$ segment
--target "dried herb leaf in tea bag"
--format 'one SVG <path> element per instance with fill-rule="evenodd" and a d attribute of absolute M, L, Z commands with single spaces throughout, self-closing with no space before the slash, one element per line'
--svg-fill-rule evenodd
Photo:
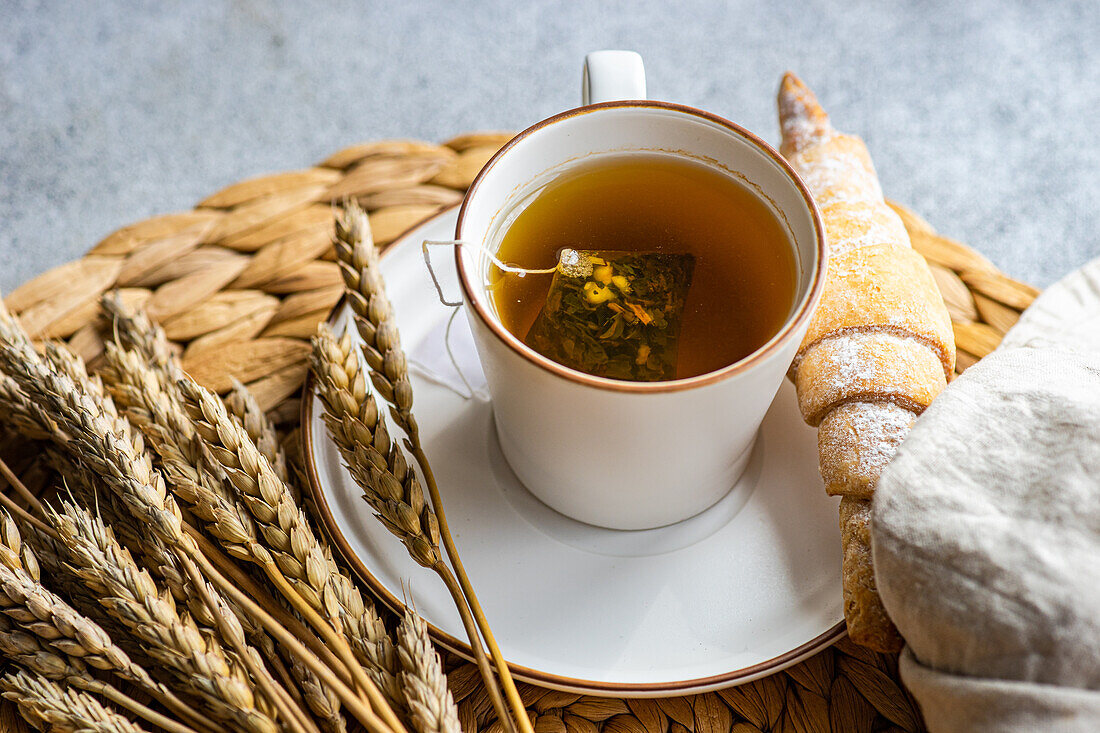
<path fill-rule="evenodd" d="M 562 252 L 542 309 L 525 338 L 527 345 L 547 357 L 564 365 L 596 376 L 633 381 L 657 381 L 675 379 L 679 334 L 685 301 L 694 270 L 694 257 L 689 254 L 642 253 L 623 251 L 582 251 L 567 249 Z"/>

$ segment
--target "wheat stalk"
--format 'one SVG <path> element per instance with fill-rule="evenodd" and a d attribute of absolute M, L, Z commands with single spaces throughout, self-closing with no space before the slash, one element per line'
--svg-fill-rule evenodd
<path fill-rule="evenodd" d="M 140 439 L 132 433 L 130 424 L 119 415 L 112 401 L 104 395 L 93 380 L 67 373 L 68 361 L 49 359 L 61 350 L 49 347 L 45 360 L 37 355 L 25 333 L 5 314 L 0 314 L 0 368 L 14 380 L 27 396 L 40 406 L 69 438 L 59 445 L 71 455 L 84 462 L 118 494 L 135 518 L 169 541 L 182 535 L 178 509 L 167 498 L 163 479 L 154 469 Z"/>
<path fill-rule="evenodd" d="M 258 710 L 244 670 L 226 656 L 216 641 L 203 635 L 188 616 L 179 614 L 173 603 L 161 594 L 147 572 L 138 567 L 127 550 L 118 543 L 110 529 L 98 518 L 72 503 L 63 501 L 60 511 L 50 510 L 51 521 L 68 548 L 74 571 L 100 598 L 100 602 L 110 614 L 129 629 L 141 642 L 151 658 L 172 672 L 176 680 L 199 695 L 212 715 L 250 733 L 275 733 L 278 727 L 268 716 Z"/>
<path fill-rule="evenodd" d="M 210 453 L 219 463 L 259 526 L 260 531 L 270 548 L 279 573 L 290 581 L 288 600 L 302 599 L 306 605 L 296 607 L 341 656 L 349 638 L 354 640 L 371 663 L 367 670 L 371 677 L 363 677 L 361 668 L 351 649 L 347 647 L 349 668 L 376 708 L 396 730 L 402 727 L 380 690 L 395 683 L 392 664 L 379 654 L 389 643 L 382 627 L 380 635 L 362 621 L 367 608 L 351 581 L 343 577 L 327 549 L 317 540 L 310 524 L 286 484 L 251 440 L 242 425 L 229 416 L 223 403 L 211 393 L 190 380 L 181 380 L 179 385 L 189 417 Z M 319 616 L 319 612 L 347 631 L 347 636 L 339 635 Z M 402 700 L 398 691 L 390 694 L 389 700 Z M 377 635 L 373 638 L 364 636 L 364 631 Z"/>
<path fill-rule="evenodd" d="M 159 579 L 164 581 L 177 601 L 185 603 L 204 633 L 214 633 L 218 620 L 205 601 L 196 594 L 190 586 L 176 554 L 170 551 L 161 539 L 142 534 L 139 527 L 128 521 L 126 509 L 113 492 L 100 490 L 96 476 L 84 466 L 55 451 L 47 451 L 49 461 L 66 479 L 66 485 L 71 495 L 79 498 L 84 506 L 95 506 L 98 515 L 115 531 L 116 538 L 139 561 L 139 565 L 151 571 Z M 264 652 L 264 658 L 286 679 L 285 669 L 280 658 L 269 652 L 273 645 L 266 633 L 235 605 L 230 604 L 231 610 L 245 629 L 249 643 Z"/>
<path fill-rule="evenodd" d="M 25 672 L 6 675 L 0 682 L 3 698 L 16 704 L 24 720 L 45 733 L 144 733 L 144 729 L 103 705 L 92 696 L 80 691 L 65 688 L 58 684 L 41 676 Z"/>
<path fill-rule="evenodd" d="M 327 324 L 321 324 L 313 341 L 311 367 L 317 381 L 318 393 L 325 408 L 324 420 L 345 464 L 363 492 L 363 497 L 385 527 L 400 540 L 415 561 L 437 573 L 449 591 L 462 619 L 480 672 L 491 700 L 503 725 L 511 721 L 482 646 L 475 621 L 452 572 L 442 559 L 439 548 L 439 530 L 434 513 L 426 501 L 415 472 L 410 469 L 402 448 L 390 439 L 383 416 L 367 386 L 359 361 L 352 348 L 350 334 L 346 332 L 338 342 Z"/>
<path fill-rule="evenodd" d="M 101 630 L 86 619 L 72 617 L 71 608 L 33 588 L 34 583 L 5 564 L 0 566 L 0 609 L 0 651 L 6 659 L 43 678 L 61 681 L 104 696 L 170 733 L 214 733 L 214 726 L 161 685 L 153 681 L 126 658 L 124 652 L 110 644 Z M 91 676 L 88 664 L 98 669 L 109 669 L 121 678 L 137 684 L 193 725 L 194 729 L 147 708 L 110 685 Z M 57 616 L 70 616 L 57 624 Z M 66 610 L 57 612 L 58 605 Z M 13 618 L 22 622 L 18 627 Z"/>
<path fill-rule="evenodd" d="M 104 298 L 104 307 L 114 316 L 118 339 L 134 351 L 126 352 L 108 345 L 106 377 L 116 398 L 148 436 L 163 459 L 169 479 L 177 478 L 185 500 L 232 555 L 264 565 L 267 557 L 257 552 L 258 541 L 251 515 L 253 508 L 269 519 L 266 537 L 279 541 L 273 548 L 279 570 L 294 580 L 296 589 L 315 610 L 323 611 L 321 594 L 326 570 L 339 608 L 340 625 L 356 656 L 394 707 L 404 707 L 396 676 L 396 663 L 388 634 L 373 605 L 366 603 L 356 585 L 335 565 L 328 547 L 318 542 L 304 515 L 292 511 L 300 503 L 295 492 L 279 487 L 280 502 L 246 507 L 219 480 L 227 475 L 223 466 L 211 457 L 183 409 L 179 382 L 189 384 L 161 329 L 141 313 L 130 313 L 117 298 Z M 237 384 L 226 404 L 258 451 L 264 456 L 286 488 L 286 463 L 272 427 L 245 387 Z M 285 517 L 284 526 L 272 527 L 270 517 Z"/>
<path fill-rule="evenodd" d="M 216 727 L 201 724 L 205 719 L 182 704 L 176 714 L 193 722 L 194 728 L 167 717 L 139 703 L 111 685 L 92 676 L 88 668 L 80 658 L 69 656 L 49 648 L 38 636 L 16 626 L 7 616 L 0 615 L 0 652 L 6 660 L 45 679 L 61 681 L 81 689 L 97 693 L 170 733 L 216 733 Z"/>
<path fill-rule="evenodd" d="M 192 724 L 210 730 L 214 727 L 206 718 L 194 714 L 188 706 L 163 685 L 155 681 L 142 667 L 131 661 L 128 655 L 112 641 L 110 635 L 97 624 L 74 609 L 40 583 L 37 559 L 22 540 L 15 522 L 8 514 L 0 512 L 0 606 L 6 615 L 58 653 L 100 670 L 109 671 L 121 679 L 136 685 Z"/>
<path fill-rule="evenodd" d="M 55 495 L 68 495 L 86 507 L 94 507 L 96 512 L 115 533 L 116 538 L 128 549 L 139 564 L 165 583 L 177 601 L 187 603 L 201 624 L 212 627 L 212 617 L 207 609 L 193 600 L 186 587 L 186 579 L 179 565 L 177 556 L 169 550 L 161 538 L 144 533 L 140 525 L 130 521 L 128 509 L 117 495 L 107 487 L 91 469 L 77 458 L 49 446 L 45 451 L 46 461 L 62 478 L 65 486 L 54 491 Z"/>
<path fill-rule="evenodd" d="M 197 434 L 184 410 L 171 363 L 160 365 L 141 352 L 124 350 L 109 342 L 106 347 L 103 377 L 113 397 L 133 424 L 145 435 L 160 458 L 163 471 L 174 493 L 190 506 L 192 513 L 204 522 L 208 530 L 233 557 L 253 561 L 258 543 L 256 530 L 250 514 L 224 485 L 225 475 L 220 466 L 208 456 L 203 442 Z"/>
<path fill-rule="evenodd" d="M 160 459 L 164 475 L 173 493 L 188 504 L 193 514 L 201 519 L 208 530 L 232 556 L 254 562 L 262 552 L 257 543 L 255 528 L 249 514 L 223 486 L 224 473 L 206 454 L 205 448 L 182 409 L 177 386 L 170 379 L 167 364 L 157 367 L 138 351 L 125 351 L 112 342 L 106 346 L 106 363 L 102 375 L 113 397 L 129 419 L 150 442 Z M 237 607 L 231 604 L 235 614 L 246 627 L 249 639 L 275 667 L 282 668 L 281 660 L 270 653 L 273 648 L 272 640 Z M 192 611 L 198 614 L 200 604 L 192 604 Z M 135 547 L 124 540 L 132 553 Z"/>
<path fill-rule="evenodd" d="M 175 553 L 197 593 L 205 596 L 200 567 L 216 582 L 222 592 L 232 593 L 237 590 L 206 560 L 191 537 L 184 533 L 181 513 L 173 498 L 168 496 L 163 478 L 154 468 L 139 435 L 135 435 L 129 422 L 119 415 L 112 400 L 104 394 L 101 386 L 84 372 L 73 368 L 73 360 L 65 358 L 63 349 L 48 346 L 45 361 L 37 356 L 26 334 L 5 311 L 0 316 L 0 367 L 72 438 L 63 445 L 70 453 L 88 464 L 123 501 L 133 517 L 144 524 Z M 229 620 L 214 609 L 216 598 L 204 598 L 223 637 L 228 640 L 266 698 L 295 733 L 308 733 L 314 727 L 289 696 L 258 661 L 253 650 L 238 645 Z M 278 633 L 286 632 L 271 616 L 252 604 L 250 608 Z M 332 673 L 310 654 L 309 661 L 325 673 Z M 310 653 L 287 633 L 288 643 L 296 643 L 304 654 Z"/>
<path fill-rule="evenodd" d="M 177 377 L 183 374 L 160 329 L 141 314 L 130 314 L 115 298 L 105 298 L 104 305 L 116 318 L 116 331 L 120 341 L 132 347 L 130 352 L 108 343 L 105 376 L 114 396 L 149 439 L 160 456 L 173 491 L 188 503 L 195 514 L 204 520 L 208 530 L 235 557 L 253 562 L 269 570 L 273 568 L 270 555 L 259 539 L 250 512 L 224 483 L 226 475 L 220 464 L 212 458 L 183 410 Z M 333 691 L 324 687 L 296 654 L 287 654 L 293 659 L 290 671 L 306 692 L 305 700 L 331 729 L 340 730 L 343 721 L 334 708 Z M 344 605 L 353 611 L 346 614 L 358 626 L 381 627 L 381 620 L 359 598 L 358 611 L 350 601 Z M 246 424 L 254 425 L 254 400 L 242 400 Z M 375 646 L 389 644 L 383 627 L 368 644 Z M 277 446 L 274 440 L 264 440 L 265 446 Z M 302 577 L 304 566 L 292 570 Z M 283 571 L 289 568 L 287 563 L 281 563 Z"/>
<path fill-rule="evenodd" d="M 362 348 L 374 387 L 390 407 L 390 413 L 396 423 L 406 434 L 409 451 L 421 468 L 438 524 L 442 542 L 452 566 L 463 597 L 468 605 L 492 658 L 514 716 L 514 723 L 525 733 L 532 733 L 525 708 L 467 574 L 450 532 L 440 494 L 429 462 L 421 444 L 418 425 L 412 412 L 413 392 L 408 372 L 406 355 L 401 347 L 398 327 L 386 291 L 367 215 L 355 202 L 346 203 L 336 218 L 334 250 L 346 287 L 347 300 L 354 314 L 356 327 L 364 343 Z M 507 716 L 501 716 L 502 722 L 509 723 Z"/>
<path fill-rule="evenodd" d="M 428 636 L 427 625 L 422 618 L 407 608 L 397 630 L 398 655 L 402 665 L 401 683 L 406 694 L 415 727 L 421 733 L 462 733 L 458 713 L 443 670 L 441 661 Z"/>
<path fill-rule="evenodd" d="M 224 405 L 211 393 L 189 380 L 182 380 L 178 385 L 184 400 L 184 407 L 197 433 L 234 488 L 255 521 L 280 570 L 291 582 L 295 589 L 314 609 L 325 609 L 323 601 L 329 585 L 329 563 L 307 520 L 293 501 L 289 490 L 240 425 L 229 417 Z"/>
<path fill-rule="evenodd" d="M 130 311 L 116 294 L 106 294 L 101 300 L 104 309 L 112 317 L 118 344 L 126 350 L 137 352 L 153 371 L 162 373 L 165 383 L 174 384 L 187 377 L 161 328 L 150 320 L 143 311 Z M 280 447 L 276 431 L 248 389 L 233 377 L 231 390 L 225 401 L 226 407 L 239 421 L 282 479 L 286 480 L 287 476 L 285 456 Z"/>

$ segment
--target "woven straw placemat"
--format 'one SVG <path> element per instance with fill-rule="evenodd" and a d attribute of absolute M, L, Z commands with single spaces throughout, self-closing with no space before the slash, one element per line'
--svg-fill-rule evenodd
<path fill-rule="evenodd" d="M 300 388 L 307 372 L 308 339 L 342 295 L 343 283 L 331 253 L 332 203 L 354 197 L 368 212 L 376 241 L 383 246 L 444 207 L 458 203 L 480 168 L 512 135 L 494 132 L 463 134 L 440 145 L 409 140 L 369 142 L 344 149 L 311 168 L 252 179 L 231 185 L 199 202 L 193 210 L 144 220 L 107 236 L 84 257 L 43 274 L 7 295 L 4 302 L 36 340 L 63 339 L 95 369 L 103 349 L 100 294 L 116 288 L 131 307 L 144 307 L 182 351 L 184 366 L 198 381 L 219 392 L 228 390 L 233 377 L 244 381 L 284 431 L 297 428 Z M 748 733 L 758 731 L 919 731 L 924 729 L 917 706 L 899 682 L 896 656 L 873 653 L 844 640 L 795 667 L 761 680 L 715 693 L 657 700 L 597 698 L 519 685 L 538 733 Z M 909 231 L 915 249 L 926 258 L 946 301 L 954 326 L 960 372 L 993 350 L 1038 292 L 1001 274 L 988 260 L 963 244 L 938 235 L 928 223 L 904 207 L 893 204 Z M 449 680 L 466 731 L 500 731 L 474 665 L 448 657 Z M 45 479 L 36 459 L 4 444 L 0 450 L 31 490 L 41 490 Z M 27 730 L 11 705 L 0 706 L 0 730 Z"/>

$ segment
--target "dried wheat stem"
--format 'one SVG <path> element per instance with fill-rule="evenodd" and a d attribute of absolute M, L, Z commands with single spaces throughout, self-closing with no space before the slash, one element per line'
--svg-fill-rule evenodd
<path fill-rule="evenodd" d="M 294 702 L 286 691 L 268 678 L 258 654 L 252 655 L 250 648 L 241 659 L 253 679 L 257 681 L 267 697 L 273 702 L 284 724 L 294 733 L 320 733 L 315 724 Z M 181 555 L 180 558 L 190 578 L 192 586 L 214 614 L 218 628 L 224 638 L 229 639 L 235 648 L 246 648 L 243 630 L 236 615 L 229 608 L 225 602 L 215 595 L 198 569 L 187 555 Z"/>
<path fill-rule="evenodd" d="M 327 667 L 302 646 L 300 642 L 280 625 L 263 609 L 237 588 L 228 584 L 223 590 L 231 599 L 264 624 L 278 641 L 294 650 L 318 677 L 338 694 L 342 702 L 357 719 L 373 733 L 392 733 L 393 729 L 389 727 L 341 680 Z M 216 574 L 215 567 L 203 558 L 200 564 L 207 575 Z"/>
<path fill-rule="evenodd" d="M 4 461 L 0 458 L 0 474 L 4 479 L 27 503 L 32 509 L 41 515 L 43 512 L 43 506 L 40 501 L 25 485 Z"/>
<path fill-rule="evenodd" d="M 196 560 L 207 577 L 212 578 L 226 596 L 267 629 L 279 644 L 283 645 L 314 673 L 326 685 L 333 691 L 352 714 L 373 733 L 393 733 L 356 694 L 334 673 L 333 669 L 344 669 L 336 659 L 332 658 L 333 667 L 327 666 L 306 648 L 301 641 L 286 629 L 292 627 L 291 623 L 284 624 L 276 620 L 253 600 L 254 597 L 265 597 L 266 593 L 258 592 L 248 596 L 240 588 L 250 589 L 251 580 L 207 543 L 206 554 L 200 552 Z M 215 562 L 222 563 L 222 569 L 235 581 L 231 584 L 215 566 Z M 303 626 L 301 637 L 315 639 Z M 189 532 L 201 537 L 194 528 L 188 528 Z M 278 609 L 277 604 L 270 604 L 272 609 Z"/>
<path fill-rule="evenodd" d="M 347 300 L 355 315 L 355 325 L 364 342 L 362 348 L 374 387 L 390 407 L 390 413 L 397 425 L 407 434 L 409 449 L 423 472 L 443 544 L 456 576 L 463 595 L 468 603 L 493 660 L 516 721 L 524 733 L 532 733 L 523 703 L 467 574 L 450 532 L 436 482 L 420 440 L 418 425 L 412 412 L 413 392 L 392 306 L 386 294 L 377 249 L 374 245 L 367 216 L 355 202 L 346 204 L 336 219 L 335 236 L 335 252 L 346 286 Z"/>
<path fill-rule="evenodd" d="M 181 558 L 188 554 L 201 554 L 183 532 L 180 511 L 166 490 L 163 477 L 155 470 L 141 440 L 132 430 L 129 422 L 120 416 L 98 380 L 89 377 L 80 362 L 63 348 L 48 343 L 44 360 L 37 357 L 26 334 L 4 313 L 0 318 L 0 364 L 31 400 L 38 403 L 71 438 L 65 445 L 69 452 L 88 464 L 125 503 L 133 516 L 143 522 Z M 252 671 L 261 690 L 278 707 L 282 705 L 275 681 L 262 666 Z M 239 645 L 235 637 L 227 639 L 247 666 L 252 664 L 251 650 Z M 244 709 L 242 721 L 251 720 Z"/>
<path fill-rule="evenodd" d="M 424 620 L 409 609 L 409 605 L 397 630 L 398 653 L 403 669 L 401 679 L 409 704 L 415 727 L 421 733 L 462 733 L 458 713 L 444 674 L 441 661 L 430 640 Z"/>
<path fill-rule="evenodd" d="M 56 495 L 67 495 L 85 507 L 94 507 L 95 513 L 114 531 L 116 539 L 128 549 L 139 565 L 150 571 L 157 579 L 165 583 L 176 601 L 187 604 L 198 622 L 205 627 L 212 627 L 214 622 L 209 610 L 189 592 L 177 556 L 160 537 L 144 532 L 141 526 L 133 522 L 128 508 L 114 491 L 104 484 L 97 475 L 78 459 L 52 448 L 46 448 L 47 462 L 61 475 L 64 486 L 55 491 Z"/>
<path fill-rule="evenodd" d="M 207 454 L 204 445 L 183 410 L 177 385 L 169 380 L 170 366 L 155 364 L 139 351 L 126 351 L 109 342 L 103 376 L 116 402 L 149 440 L 160 457 L 166 478 L 174 493 L 188 503 L 193 513 L 201 518 L 209 531 L 236 558 L 262 563 L 267 556 L 259 547 L 254 524 L 249 513 L 223 486 L 224 472 Z M 265 652 L 265 657 L 288 688 L 293 689 L 291 678 L 265 631 L 250 625 L 248 635 L 252 643 Z M 163 332 L 151 325 L 145 342 L 155 344 L 163 341 Z M 329 715 L 324 719 L 333 720 L 331 708 L 320 704 L 315 695 L 310 701 L 312 707 Z M 319 686 L 312 677 L 302 681 L 315 691 Z M 247 621 L 247 615 L 238 613 L 242 622 Z M 331 703 L 331 695 L 326 695 L 324 703 Z"/>
<path fill-rule="evenodd" d="M 0 682 L 4 698 L 16 704 L 21 714 L 26 721 L 40 730 L 50 733 L 144 733 L 141 727 L 107 708 L 92 696 L 75 690 L 67 689 L 43 677 L 25 672 L 6 675 Z"/>
<path fill-rule="evenodd" d="M 136 715 L 155 726 L 169 733 L 198 733 L 197 730 L 164 715 L 140 703 L 113 686 L 95 679 L 81 676 L 71 676 L 66 679 L 68 685 L 83 691 L 97 694 L 118 706 Z M 209 733 L 217 733 L 217 728 L 210 727 L 197 729 Z"/>
<path fill-rule="evenodd" d="M 53 533 L 52 529 L 13 500 L 0 488 L 0 505 L 10 512 L 37 529 L 47 533 Z M 8 483 L 14 487 L 20 493 L 28 490 L 16 479 L 17 483 L 12 483 L 8 477 L 9 473 L 14 476 L 5 462 L 0 458 L 0 472 Z"/>
<path fill-rule="evenodd" d="M 339 660 L 316 636 L 305 624 L 283 610 L 272 595 L 241 570 L 228 556 L 221 552 L 197 529 L 185 524 L 185 530 L 196 543 L 203 555 L 222 577 L 230 581 L 265 608 L 270 609 L 270 615 L 282 626 L 294 635 L 348 684 L 351 682 L 350 675 Z"/>
<path fill-rule="evenodd" d="M 73 504 L 63 501 L 61 511 L 50 510 L 50 518 L 68 548 L 74 571 L 100 598 L 100 604 L 142 642 L 151 658 L 171 671 L 178 682 L 195 691 L 204 701 L 209 712 L 239 729 L 253 733 L 276 733 L 277 725 L 257 708 L 244 671 L 228 659 L 214 640 L 205 638 L 188 618 L 179 615 L 171 602 L 159 593 L 148 573 L 137 566 L 126 549 L 119 545 L 113 534 L 100 520 Z"/>
<path fill-rule="evenodd" d="M 6 615 L 37 636 L 48 646 L 69 657 L 77 659 L 97 669 L 110 671 L 118 677 L 139 687 L 191 724 L 206 730 L 212 730 L 216 727 L 206 718 L 197 714 L 163 685 L 153 680 L 143 668 L 131 661 L 129 657 L 99 625 L 75 610 L 39 582 L 37 559 L 22 541 L 14 520 L 8 515 L 0 513 L 0 607 Z"/>
<path fill-rule="evenodd" d="M 508 726 L 511 720 L 483 649 L 476 625 L 455 578 L 440 556 L 438 526 L 414 472 L 409 467 L 401 447 L 390 439 L 385 422 L 367 385 L 347 332 L 337 341 L 330 328 L 322 323 L 313 341 L 311 367 L 317 380 L 319 395 L 325 408 L 324 419 L 343 459 L 377 517 L 405 546 L 411 557 L 420 564 L 437 572 L 450 592 L 468 635 L 473 653 L 490 698 L 503 725 Z"/>
<path fill-rule="evenodd" d="M 61 349 L 48 346 L 45 360 L 36 354 L 23 330 L 5 314 L 0 315 L 0 365 L 27 395 L 47 412 L 51 418 L 70 438 L 62 445 L 71 456 L 87 463 L 119 496 L 137 519 L 169 542 L 181 536 L 179 511 L 167 497 L 161 475 L 155 471 L 140 442 L 95 381 L 77 371 Z M 145 624 L 140 614 L 131 620 L 151 637 L 146 643 L 160 642 L 162 660 L 169 664 L 179 660 L 193 663 L 180 673 L 189 679 L 208 681 L 207 696 L 221 704 L 213 706 L 225 716 L 253 722 L 253 731 L 274 731 L 274 723 L 254 709 L 251 693 L 242 682 L 233 683 L 224 657 L 206 652 L 204 640 L 181 624 L 173 609 L 164 610 L 156 624 Z M 126 558 L 132 573 L 119 566 L 108 551 L 119 547 L 111 536 L 112 547 L 97 548 L 94 542 L 86 542 L 82 580 L 93 582 L 98 574 L 116 570 L 113 592 L 140 590 L 145 596 L 124 598 L 133 613 L 141 610 L 152 622 L 151 609 L 143 606 L 144 600 L 157 598 L 156 589 L 148 575 L 139 573 L 128 553 L 113 553 Z M 172 649 L 172 641 L 190 637 L 202 646 L 195 660 Z M 55 527 L 64 537 L 69 526 L 55 522 Z M 71 536 L 65 538 L 72 549 L 75 539 Z M 208 664 L 216 660 L 222 668 Z M 126 590 L 126 580 L 134 584 Z"/>
<path fill-rule="evenodd" d="M 399 538 L 415 561 L 425 567 L 434 567 L 440 560 L 438 527 L 434 513 L 427 503 L 418 478 L 409 468 L 404 452 L 389 436 L 385 420 L 366 384 L 364 374 L 351 345 L 350 334 L 346 333 L 338 342 L 327 325 L 322 324 L 313 340 L 311 367 L 318 382 L 319 394 L 325 407 L 324 419 L 350 471 L 364 492 L 364 498 L 390 532 Z"/>
<path fill-rule="evenodd" d="M 179 385 L 185 401 L 185 406 L 198 434 L 205 440 L 210 453 L 221 465 L 227 476 L 242 497 L 265 538 L 274 551 L 272 560 L 265 568 L 274 583 L 279 584 L 281 577 L 294 581 L 282 592 L 292 602 L 300 595 L 306 602 L 295 607 L 334 648 L 348 666 L 358 686 L 362 688 L 381 717 L 398 731 L 403 727 L 377 686 L 363 671 L 343 636 L 338 634 L 318 615 L 318 608 L 337 623 L 343 622 L 341 611 L 349 608 L 340 602 L 348 590 L 348 585 L 338 584 L 339 572 L 326 549 L 317 540 L 309 523 L 285 483 L 279 479 L 271 465 L 251 440 L 242 426 L 229 417 L 223 404 L 211 393 L 189 380 L 182 380 Z M 355 612 L 362 616 L 365 608 L 360 599 Z M 349 636 L 358 635 L 359 627 L 352 627 Z M 388 669 L 377 664 L 377 669 Z"/>
<path fill-rule="evenodd" d="M 413 444 L 412 452 L 424 475 L 433 507 L 436 508 L 441 537 L 448 555 L 457 575 L 455 579 L 470 608 L 491 655 L 513 712 L 520 728 L 523 733 L 533 733 L 533 729 L 505 659 L 497 643 L 482 607 L 463 565 L 448 526 L 438 486 L 429 462 L 421 446 L 417 443 Z"/>
<path fill-rule="evenodd" d="M 282 526 L 273 527 L 269 507 L 266 539 L 274 539 L 275 565 L 260 547 L 249 511 L 255 508 L 263 514 L 264 507 L 247 507 L 221 483 L 226 474 L 219 462 L 210 457 L 183 411 L 177 383 L 185 376 L 162 331 L 142 313 L 129 313 L 116 298 L 104 298 L 104 307 L 114 316 L 117 338 L 134 351 L 124 352 L 109 345 L 107 379 L 117 400 L 148 436 L 161 456 L 173 486 L 233 556 L 255 562 L 270 571 L 273 566 L 292 579 L 297 592 L 318 611 L 325 610 L 319 593 L 326 565 L 339 608 L 340 623 L 357 657 L 396 707 L 402 704 L 391 643 L 380 618 L 351 581 L 338 570 L 327 548 L 315 541 L 307 523 L 296 523 L 307 531 L 285 532 Z M 227 402 L 243 428 L 282 481 L 285 477 L 285 462 L 270 424 L 245 388 L 239 386 Z M 274 506 L 276 515 L 296 521 L 297 494 L 290 490 L 288 502 Z"/>
<path fill-rule="evenodd" d="M 33 550 L 35 556 L 45 576 L 49 578 L 49 586 L 60 594 L 69 605 L 93 621 L 107 632 L 110 638 L 125 643 L 130 642 L 128 630 L 105 612 L 100 605 L 96 596 L 76 574 L 72 572 L 67 559 L 67 551 L 58 535 L 48 535 L 33 527 L 24 527 L 25 531 L 29 529 L 24 539 Z M 137 650 L 133 644 L 129 644 L 128 654 L 133 658 Z M 147 667 L 148 657 L 142 654 L 142 664 Z"/>

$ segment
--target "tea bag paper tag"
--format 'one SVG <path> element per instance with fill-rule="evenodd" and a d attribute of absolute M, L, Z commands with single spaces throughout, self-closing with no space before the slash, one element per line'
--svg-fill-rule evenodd
<path fill-rule="evenodd" d="M 409 352 L 410 367 L 414 373 L 431 382 L 442 386 L 465 398 L 471 398 L 486 402 L 490 401 L 487 385 L 466 315 L 458 309 L 451 325 L 448 340 L 448 317 L 440 318 L 412 348 Z"/>

